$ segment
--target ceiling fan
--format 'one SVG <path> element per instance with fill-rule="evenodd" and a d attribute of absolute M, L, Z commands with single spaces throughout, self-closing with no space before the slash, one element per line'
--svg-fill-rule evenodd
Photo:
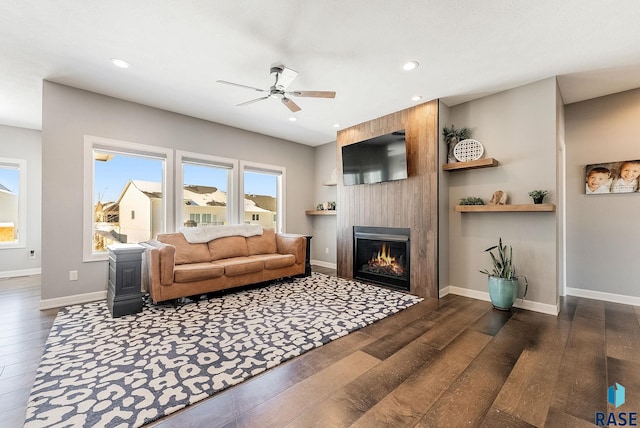
<path fill-rule="evenodd" d="M 287 96 L 304 97 L 327 98 L 335 98 L 336 93 L 333 91 L 284 91 L 299 73 L 283 65 L 271 66 L 270 73 L 275 76 L 275 83 L 268 89 L 263 89 L 222 80 L 216 82 L 253 90 L 258 92 L 267 93 L 267 95 L 259 98 L 247 101 L 236 106 L 244 106 L 270 98 L 279 98 L 284 105 L 292 112 L 296 112 L 302 109 L 292 100 Z"/>

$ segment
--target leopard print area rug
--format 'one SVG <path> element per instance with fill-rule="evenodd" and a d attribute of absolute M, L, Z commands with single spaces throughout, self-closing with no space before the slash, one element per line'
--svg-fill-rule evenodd
<path fill-rule="evenodd" d="M 30 395 L 26 414 L 25 427 L 138 427 L 188 406 L 290 359 L 419 302 L 422 298 L 375 286 L 314 273 L 310 277 L 278 281 L 263 287 L 247 289 L 178 306 L 145 304 L 142 313 L 112 319 L 105 301 L 66 307 L 58 313 L 47 341 Z"/>

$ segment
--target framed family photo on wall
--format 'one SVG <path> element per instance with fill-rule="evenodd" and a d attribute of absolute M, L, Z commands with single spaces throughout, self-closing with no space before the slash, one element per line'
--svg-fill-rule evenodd
<path fill-rule="evenodd" d="M 588 195 L 595 194 L 628 193 L 639 192 L 640 176 L 640 159 L 636 160 L 632 160 L 604 163 L 586 165 L 585 172 L 585 193 Z"/>

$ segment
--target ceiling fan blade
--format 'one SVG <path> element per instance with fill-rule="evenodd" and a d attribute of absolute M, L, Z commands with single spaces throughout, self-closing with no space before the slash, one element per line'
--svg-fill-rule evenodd
<path fill-rule="evenodd" d="M 220 83 L 234 86 L 244 88 L 249 89 L 260 92 L 267 92 L 267 90 L 262 89 L 249 86 L 235 83 L 222 80 L 217 80 L 216 82 Z"/>
<path fill-rule="evenodd" d="M 289 99 L 285 97 L 284 96 L 281 100 L 283 104 L 293 112 L 296 112 L 301 110 L 301 109 L 296 103 Z"/>
<path fill-rule="evenodd" d="M 287 94 L 299 97 L 307 97 L 328 98 L 335 98 L 337 92 L 333 91 L 290 91 L 292 92 L 287 92 Z"/>
<path fill-rule="evenodd" d="M 264 100 L 269 98 L 269 96 L 265 96 L 267 97 L 263 97 L 259 98 L 244 102 L 240 104 L 236 105 L 237 106 L 244 106 L 260 101 Z"/>

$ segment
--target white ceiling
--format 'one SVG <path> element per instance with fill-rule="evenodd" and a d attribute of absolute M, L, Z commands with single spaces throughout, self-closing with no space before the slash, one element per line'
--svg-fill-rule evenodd
<path fill-rule="evenodd" d="M 451 105 L 508 88 L 557 75 L 565 104 L 640 86 L 640 1 L 634 0 L 607 2 L 600 0 L 422 0 L 211 0 L 191 1 L 159 0 L 0 0 L 0 124 L 37 129 L 41 127 L 41 92 L 44 79 L 151 106 L 313 146 L 336 140 L 335 123 L 348 127 L 416 104 L 410 97 L 421 94 L 423 101 L 439 98 Z M 257 92 L 217 83 L 218 79 L 264 88 L 271 86 L 270 66 L 281 63 L 299 72 L 289 90 L 336 90 L 336 99 L 294 98 L 303 111 L 293 114 L 275 98 L 242 107 L 234 105 L 261 96 Z M 128 70 L 116 69 L 109 61 L 118 57 L 132 64 Z M 417 60 L 421 67 L 408 73 L 402 70 L 403 62 Z"/>

